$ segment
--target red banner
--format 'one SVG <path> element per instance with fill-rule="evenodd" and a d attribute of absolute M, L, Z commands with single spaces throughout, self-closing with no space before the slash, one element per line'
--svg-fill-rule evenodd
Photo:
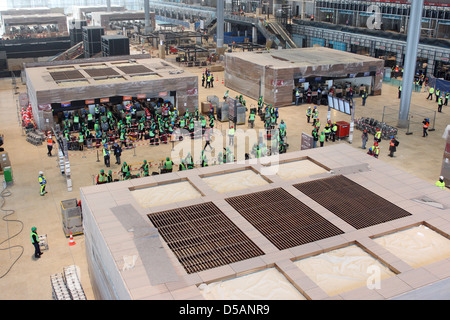
<path fill-rule="evenodd" d="M 137 97 L 137 99 L 145 99 L 146 98 L 146 94 L 138 94 Z"/>
<path fill-rule="evenodd" d="M 100 101 L 101 103 L 105 103 L 109 102 L 109 98 L 101 98 Z"/>
<path fill-rule="evenodd" d="M 159 97 L 166 97 L 167 95 L 167 91 L 165 92 L 161 92 L 159 93 Z"/>
<path fill-rule="evenodd" d="M 131 101 L 132 99 L 132 97 L 130 96 L 123 96 L 123 101 Z"/>
<path fill-rule="evenodd" d="M 95 100 L 93 99 L 88 99 L 90 100 L 85 100 L 85 104 L 88 105 L 95 104 Z"/>

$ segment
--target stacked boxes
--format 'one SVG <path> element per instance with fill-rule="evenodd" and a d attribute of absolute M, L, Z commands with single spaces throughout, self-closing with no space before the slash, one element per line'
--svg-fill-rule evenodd
<path fill-rule="evenodd" d="M 50 277 L 52 288 L 52 295 L 53 299 L 58 300 L 86 300 L 86 297 L 81 285 L 77 272 L 76 265 L 71 266 L 63 268 L 63 273 L 59 273 L 51 275 Z"/>
<path fill-rule="evenodd" d="M 101 38 L 104 34 L 104 28 L 102 27 L 82 26 L 83 32 L 83 43 L 85 58 L 90 58 L 97 54 L 101 52 Z"/>

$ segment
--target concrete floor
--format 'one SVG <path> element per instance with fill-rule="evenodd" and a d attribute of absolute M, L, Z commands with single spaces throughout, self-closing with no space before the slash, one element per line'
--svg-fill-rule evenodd
<path fill-rule="evenodd" d="M 5 219 L 18 221 L 0 221 L 0 239 L 1 243 L 0 260 L 0 299 L 27 300 L 31 299 L 48 300 L 52 299 L 50 275 L 63 271 L 64 266 L 77 265 L 81 272 L 81 283 L 88 300 L 95 300 L 89 277 L 85 251 L 84 235 L 74 236 L 76 245 L 69 247 L 69 240 L 63 234 L 60 204 L 62 200 L 75 198 L 79 199 L 79 187 L 93 184 L 93 177 L 104 167 L 102 159 L 98 163 L 96 151 L 70 152 L 70 161 L 72 173 L 73 191 L 68 192 L 65 176 L 61 175 L 57 156 L 48 157 L 46 145 L 35 146 L 27 142 L 19 123 L 16 102 L 18 98 L 13 89 L 11 79 L 0 79 L 0 134 L 4 135 L 5 142 L 3 146 L 9 155 L 13 172 L 14 184 L 6 189 L 11 193 L 6 199 L 1 214 Z M 400 130 L 398 137 L 400 144 L 394 158 L 387 157 L 389 141 L 382 140 L 379 161 L 385 161 L 433 184 L 440 174 L 445 143 L 442 137 L 445 128 L 450 122 L 450 107 L 444 107 L 442 113 L 437 114 L 435 128 L 427 138 L 422 138 L 421 125 L 424 116 L 432 118 L 433 112 L 437 110 L 437 104 L 426 99 L 427 93 L 413 93 L 412 103 L 418 107 L 411 111 L 416 112 L 413 124 L 410 129 L 414 134 L 406 135 L 406 129 Z M 302 132 L 311 133 L 312 126 L 306 123 L 305 111 L 308 105 L 279 108 L 281 118 L 286 122 L 289 151 L 300 150 Z M 367 116 L 381 120 L 384 106 L 398 105 L 397 87 L 384 83 L 381 96 L 370 96 L 367 100 L 366 106 L 362 108 L 360 98 L 356 99 L 356 118 Z M 170 154 L 171 148 L 170 144 L 153 147 L 138 144 L 134 150 L 124 150 L 122 160 L 136 167 L 145 159 L 149 161 L 158 161 Z M 30 228 L 36 226 L 39 234 L 47 234 L 49 248 L 39 260 L 34 259 L 34 249 L 30 241 Z M 221 98 L 226 89 L 223 84 L 223 72 L 215 72 L 215 87 L 210 89 L 199 88 L 200 102 L 205 101 L 208 95 L 216 95 Z M 40 170 L 44 171 L 48 181 L 47 188 L 48 194 L 43 197 L 39 196 L 38 174 Z M 350 116 L 332 110 L 331 117 L 332 121 L 350 121 Z M 361 144 L 361 132 L 355 129 L 352 147 L 360 149 Z M 319 106 L 319 118 L 325 123 L 327 106 Z M 218 128 L 225 132 L 229 124 L 217 122 Z M 201 76 L 203 68 L 190 68 L 190 71 Z M 121 169 L 111 161 L 111 170 L 115 172 Z M 248 108 L 257 101 L 246 99 Z M 255 128 L 262 128 L 262 123 L 257 119 Z M 18 92 L 25 92 L 25 86 L 19 85 Z M 13 214 L 5 218 L 7 210 L 14 210 Z M 350 143 L 345 139 L 334 143 Z M 20 233 L 9 241 L 5 239 L 16 234 Z M 240 94 L 230 90 L 230 95 Z M 237 128 L 247 128 L 246 124 Z"/>

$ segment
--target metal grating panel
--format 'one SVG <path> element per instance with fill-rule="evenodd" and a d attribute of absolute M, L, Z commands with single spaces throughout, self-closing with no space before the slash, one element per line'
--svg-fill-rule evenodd
<path fill-rule="evenodd" d="M 111 68 L 96 68 L 98 69 L 92 68 L 94 69 L 85 69 L 85 72 L 89 74 L 92 77 L 97 77 L 108 76 L 119 75 L 119 73 L 115 70 Z"/>
<path fill-rule="evenodd" d="M 50 72 L 50 74 L 55 81 L 68 80 L 80 79 L 84 79 L 85 77 L 77 70 L 71 70 L 69 71 L 64 71 L 54 72 Z"/>
<path fill-rule="evenodd" d="M 340 175 L 329 178 L 311 181 L 294 185 L 297 189 L 355 228 L 359 229 L 386 222 L 411 215 L 411 214 L 379 196 L 371 191 L 343 176 Z"/>
<path fill-rule="evenodd" d="M 143 73 L 152 72 L 152 70 L 144 66 L 140 65 L 133 65 L 129 66 L 121 66 L 116 68 L 120 69 L 123 72 L 127 74 L 132 74 Z"/>
<path fill-rule="evenodd" d="M 214 203 L 210 202 L 151 214 L 150 213 L 149 218 L 169 247 L 174 253 L 178 260 L 189 274 L 191 273 L 209 269 L 258 256 L 264 254 L 228 217 L 220 211 Z"/>
<path fill-rule="evenodd" d="M 282 188 L 278 188 L 270 190 L 224 199 L 238 212 L 280 250 L 300 245 L 341 234 L 344 232 L 342 231 Z"/>

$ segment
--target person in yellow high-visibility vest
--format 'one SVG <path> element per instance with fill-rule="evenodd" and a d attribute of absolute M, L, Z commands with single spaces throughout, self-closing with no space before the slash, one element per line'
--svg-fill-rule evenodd
<path fill-rule="evenodd" d="M 228 131 L 229 141 L 229 145 L 234 145 L 234 140 L 235 130 L 233 126 L 232 125 Z"/>
<path fill-rule="evenodd" d="M 445 189 L 445 185 L 444 178 L 443 176 L 440 176 L 438 181 L 434 184 L 441 189 L 445 190 L 443 189 Z"/>
<path fill-rule="evenodd" d="M 40 249 L 39 241 L 39 237 L 37 233 L 37 229 L 36 227 L 32 227 L 31 230 L 31 241 L 35 249 L 35 258 L 41 258 L 39 257 L 43 254 Z"/>
<path fill-rule="evenodd" d="M 46 183 L 46 179 L 43 172 L 41 171 L 40 170 L 38 180 L 41 188 L 40 191 L 40 195 L 43 196 L 48 192 L 46 190 L 45 192 Z"/>

